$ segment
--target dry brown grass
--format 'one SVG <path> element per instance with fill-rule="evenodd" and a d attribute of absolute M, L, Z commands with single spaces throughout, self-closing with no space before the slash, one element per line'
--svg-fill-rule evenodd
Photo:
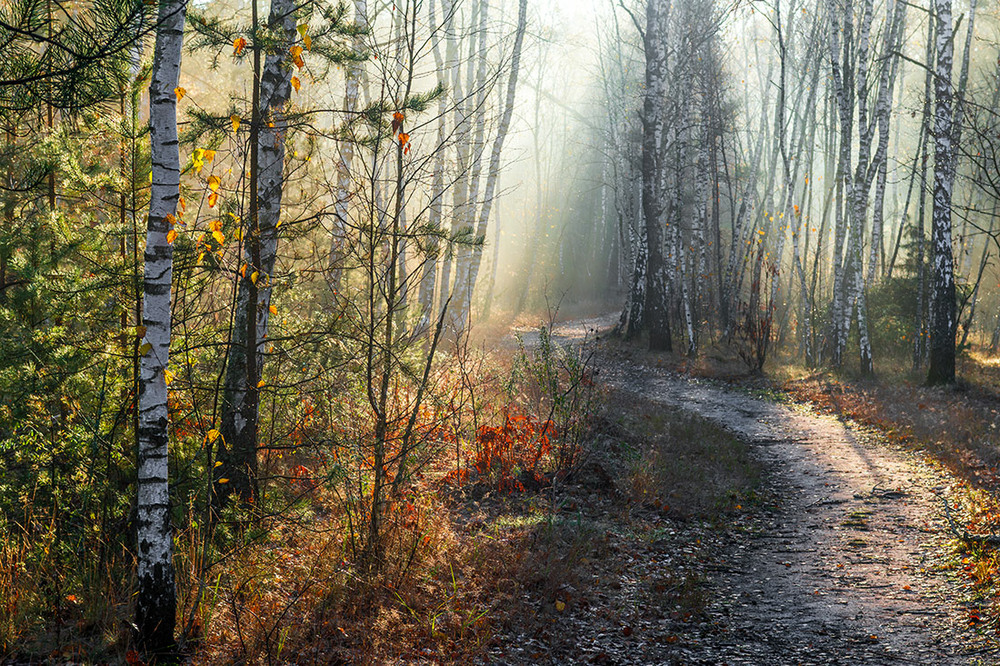
<path fill-rule="evenodd" d="M 506 573 L 518 562 L 504 542 L 478 542 L 456 528 L 454 515 L 438 500 L 433 501 L 434 516 L 414 536 L 420 543 L 416 564 L 403 579 L 360 579 L 345 560 L 344 546 L 337 529 L 309 531 L 297 526 L 275 531 L 270 542 L 248 549 L 225 566 L 206 596 L 197 629 L 201 636 L 192 661 L 197 664 L 278 663 L 312 663 L 391 664 L 427 660 L 437 663 L 466 663 L 492 639 L 495 610 L 515 587 Z"/>

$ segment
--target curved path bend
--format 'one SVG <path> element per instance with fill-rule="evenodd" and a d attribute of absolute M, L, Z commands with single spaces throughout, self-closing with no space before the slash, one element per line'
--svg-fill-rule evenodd
<path fill-rule="evenodd" d="M 766 470 L 767 483 L 777 505 L 760 532 L 737 541 L 727 559 L 712 575 L 709 614 L 714 628 L 682 639 L 671 656 L 677 664 L 934 664 L 1000 664 L 996 644 L 981 639 L 970 624 L 977 607 L 966 600 L 955 568 L 944 568 L 951 547 L 942 500 L 955 480 L 911 451 L 901 449 L 871 434 L 800 406 L 785 405 L 730 386 L 688 378 L 626 359 L 600 362 L 602 380 L 613 388 L 634 392 L 659 403 L 687 410 L 720 424 L 748 442 Z M 554 333 L 568 341 L 608 323 L 606 318 L 560 326 Z"/>

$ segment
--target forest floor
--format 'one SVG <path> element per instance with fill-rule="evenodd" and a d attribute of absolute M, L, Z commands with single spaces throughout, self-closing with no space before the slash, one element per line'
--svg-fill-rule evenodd
<path fill-rule="evenodd" d="M 524 542 L 538 575 L 535 584 L 524 585 L 485 661 L 491 664 L 994 664 L 1000 660 L 995 619 L 982 558 L 957 541 L 944 508 L 959 501 L 966 483 L 923 452 L 893 441 L 874 430 L 820 411 L 763 380 L 723 381 L 693 378 L 668 367 L 667 359 L 623 346 L 592 341 L 594 373 L 606 397 L 606 407 L 582 471 L 559 488 L 542 492 L 551 509 L 548 526 Z M 605 317 L 557 326 L 553 333 L 563 344 L 577 344 L 614 323 Z"/>

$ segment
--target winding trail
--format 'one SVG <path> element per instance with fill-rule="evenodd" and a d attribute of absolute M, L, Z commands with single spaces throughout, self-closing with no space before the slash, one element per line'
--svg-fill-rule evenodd
<path fill-rule="evenodd" d="M 691 411 L 720 424 L 748 442 L 767 470 L 769 489 L 778 502 L 761 532 L 739 540 L 711 579 L 710 628 L 693 629 L 669 654 L 675 664 L 997 664 L 1000 654 L 968 628 L 974 607 L 966 602 L 954 571 L 941 568 L 948 553 L 948 532 L 941 499 L 955 480 L 909 451 L 894 446 L 875 436 L 800 406 L 785 405 L 729 386 L 696 380 L 619 357 L 600 363 L 601 378 L 611 387 L 637 393 L 653 401 Z M 582 332 L 608 325 L 606 317 L 557 328 L 555 334 L 567 342 L 579 338 Z"/>

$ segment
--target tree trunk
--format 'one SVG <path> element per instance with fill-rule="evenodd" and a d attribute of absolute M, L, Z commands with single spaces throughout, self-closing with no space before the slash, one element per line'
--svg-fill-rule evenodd
<path fill-rule="evenodd" d="M 431 327 L 431 315 L 435 310 L 435 293 L 437 282 L 440 241 L 434 234 L 442 232 L 445 159 L 447 132 L 447 95 L 441 94 L 438 101 L 436 150 L 434 157 L 428 208 L 428 224 L 432 231 L 427 243 L 427 255 L 424 260 L 424 270 L 420 282 L 418 294 L 420 309 L 419 331 L 428 333 L 427 343 L 430 344 Z M 445 72 L 444 57 L 441 51 L 441 33 L 450 27 L 450 16 L 442 16 L 443 23 L 439 23 L 436 14 L 436 0 L 430 0 L 428 4 L 430 27 L 433 33 L 432 40 L 432 49 L 437 72 Z"/>
<path fill-rule="evenodd" d="M 527 0 L 519 0 L 518 20 L 503 111 L 491 153 L 482 208 L 476 229 L 476 237 L 484 240 L 494 201 L 497 178 L 499 174 L 502 149 L 510 126 L 516 94 L 522 46 L 527 23 Z M 459 303 L 460 311 L 464 324 L 468 325 L 471 314 L 471 299 L 479 273 L 483 252 L 482 244 L 473 248 L 469 267 L 466 276 L 458 276 L 464 280 L 464 287 Z M 485 86 L 485 74 L 481 74 L 479 86 Z M 478 183 L 478 173 L 474 173 L 473 177 Z M 474 194 L 478 189 L 478 185 L 472 187 Z"/>
<path fill-rule="evenodd" d="M 339 158 L 337 168 L 338 179 L 334 209 L 334 227 L 332 233 L 330 257 L 330 285 L 334 296 L 338 295 L 342 284 L 344 255 L 349 225 L 349 207 L 352 188 L 352 168 L 354 156 L 354 144 L 352 140 L 339 141 Z M 358 108 L 359 86 L 363 65 L 356 60 L 346 64 L 344 108 L 348 118 L 352 117 Z M 368 30 L 367 0 L 354 0 L 355 25 L 360 32 L 354 37 L 353 50 L 355 55 L 360 57 L 364 50 L 364 32 Z"/>
<path fill-rule="evenodd" d="M 152 179 L 145 254 L 143 322 L 146 342 L 140 347 L 141 359 L 138 405 L 137 583 L 136 610 L 137 642 L 146 653 L 166 653 L 173 649 L 176 607 L 174 573 L 172 558 L 173 545 L 169 505 L 168 412 L 165 373 L 168 364 L 171 335 L 171 289 L 173 248 L 167 237 L 174 223 L 179 199 L 180 164 L 177 137 L 176 108 L 186 10 L 186 4 L 179 0 L 164 0 L 159 9 L 150 93 L 150 119 Z"/>
<path fill-rule="evenodd" d="M 228 482 L 215 484 L 216 500 L 221 506 L 234 493 L 248 501 L 256 494 L 257 440 L 260 382 L 267 335 L 271 292 L 271 277 L 275 262 L 284 176 L 285 141 L 288 125 L 283 113 L 291 94 L 290 72 L 287 63 L 287 46 L 267 55 L 260 79 L 251 126 L 250 228 L 244 237 L 243 258 L 232 337 L 229 346 L 220 431 L 221 435 L 219 458 L 223 465 L 215 470 L 216 480 L 226 478 Z M 268 25 L 287 45 L 292 42 L 296 32 L 293 0 L 272 0 Z"/>
<path fill-rule="evenodd" d="M 662 186 L 662 153 L 664 105 L 666 90 L 667 62 L 666 28 L 668 3 L 664 0 L 648 0 L 646 14 L 647 21 L 644 39 L 646 89 L 643 102 L 642 181 L 642 206 L 648 256 L 645 274 L 646 306 L 646 327 L 649 331 L 649 347 L 651 351 L 672 351 L 669 317 L 663 241 L 664 206 Z"/>
<path fill-rule="evenodd" d="M 952 18 L 952 0 L 935 0 L 937 55 L 935 73 L 935 123 L 934 127 L 935 155 L 934 192 L 932 218 L 932 300 L 930 334 L 930 361 L 927 380 L 930 385 L 955 383 L 955 313 L 956 305 L 951 232 L 951 208 L 957 146 L 953 145 L 952 104 L 951 80 L 953 63 Z"/>

